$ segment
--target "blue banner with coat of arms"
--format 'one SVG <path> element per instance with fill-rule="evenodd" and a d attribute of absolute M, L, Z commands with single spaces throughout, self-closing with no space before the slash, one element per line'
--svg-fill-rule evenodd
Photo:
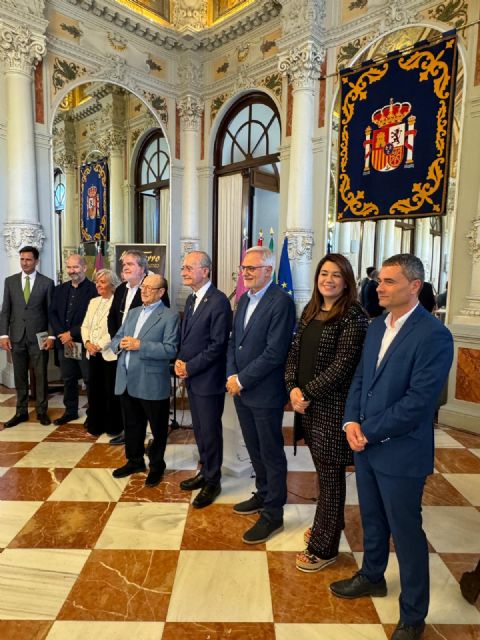
<path fill-rule="evenodd" d="M 81 191 L 80 195 L 81 209 L 81 237 L 83 242 L 108 240 L 108 218 L 109 196 L 109 179 L 107 159 L 101 160 L 82 165 L 80 175 L 80 179 Z"/>
<path fill-rule="evenodd" d="M 451 136 L 454 104 L 457 57 L 457 38 L 453 31 L 432 43 L 422 42 L 407 52 L 393 52 L 379 63 L 366 63 L 356 71 L 347 70 L 340 75 L 341 95 L 337 205 L 337 221 L 342 222 L 375 219 L 400 219 L 442 215 L 446 215 Z"/>

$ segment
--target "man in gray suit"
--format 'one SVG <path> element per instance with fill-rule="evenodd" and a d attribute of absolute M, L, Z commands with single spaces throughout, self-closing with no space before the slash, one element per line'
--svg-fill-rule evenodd
<path fill-rule="evenodd" d="M 14 378 L 17 395 L 16 414 L 3 425 L 6 429 L 28 420 L 29 367 L 33 368 L 35 374 L 36 390 L 36 403 L 37 417 L 42 425 L 47 425 L 51 422 L 48 416 L 47 383 L 48 351 L 53 347 L 54 341 L 48 322 L 48 312 L 54 286 L 53 280 L 35 271 L 39 261 L 39 253 L 37 247 L 25 246 L 20 251 L 20 263 L 22 271 L 6 278 L 4 288 L 4 296 L 0 319 L 0 348 L 11 352 L 14 370 Z M 36 335 L 41 332 L 48 332 L 41 344 L 41 349 Z"/>
<path fill-rule="evenodd" d="M 119 354 L 116 377 L 115 393 L 120 396 L 124 416 L 126 465 L 112 471 L 115 478 L 125 477 L 135 473 L 145 471 L 144 448 L 147 419 L 154 437 L 149 449 L 150 470 L 145 485 L 152 487 L 160 482 L 166 467 L 164 457 L 167 439 L 170 398 L 170 360 L 176 356 L 179 339 L 179 316 L 165 306 L 161 299 L 166 290 L 166 280 L 160 275 L 151 275 L 146 277 L 140 287 L 143 306 L 130 309 L 126 319 L 112 340 L 110 349 Z"/>

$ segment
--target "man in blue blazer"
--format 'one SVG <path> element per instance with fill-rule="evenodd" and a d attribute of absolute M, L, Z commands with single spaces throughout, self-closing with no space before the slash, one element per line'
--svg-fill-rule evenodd
<path fill-rule="evenodd" d="M 149 449 L 150 469 L 145 484 L 153 487 L 160 482 L 166 467 L 164 457 L 167 439 L 170 398 L 170 360 L 176 356 L 179 333 L 179 320 L 178 315 L 166 307 L 161 300 L 166 290 L 166 282 L 162 275 L 150 275 L 145 278 L 140 286 L 143 306 L 130 309 L 126 319 L 111 342 L 111 349 L 119 355 L 116 376 L 115 393 L 120 396 L 125 423 L 125 452 L 128 463 L 113 471 L 113 477 L 122 478 L 137 472 L 145 471 L 144 448 L 147 419 L 150 424 L 153 436 L 153 440 Z"/>
<path fill-rule="evenodd" d="M 295 307 L 292 299 L 271 281 L 276 259 L 267 248 L 257 246 L 248 250 L 243 259 L 242 269 L 244 282 L 248 291 L 240 299 L 235 317 L 227 354 L 227 390 L 233 397 L 243 436 L 255 472 L 257 492 L 249 499 L 234 506 L 234 512 L 244 515 L 261 512 L 259 521 L 243 535 L 243 541 L 248 544 L 262 543 L 283 529 L 283 509 L 287 495 L 286 477 L 287 467 L 282 430 L 283 411 L 287 396 L 284 379 L 285 362 L 291 342 L 295 319 Z"/>
<path fill-rule="evenodd" d="M 182 481 L 179 486 L 184 490 L 202 489 L 191 504 L 195 508 L 202 508 L 211 504 L 221 491 L 220 479 L 223 454 L 222 417 L 225 399 L 226 353 L 231 327 L 232 313 L 230 303 L 225 295 L 210 282 L 211 258 L 204 251 L 192 251 L 185 256 L 182 267 L 183 284 L 191 287 L 194 293 L 187 298 L 182 324 L 180 349 L 175 365 L 175 371 L 178 377 L 186 382 L 194 432 L 200 456 L 201 472 L 194 477 Z"/>
<path fill-rule="evenodd" d="M 378 295 L 380 303 L 389 313 L 374 320 L 368 330 L 361 359 L 351 386 L 345 409 L 345 432 L 350 446 L 355 453 L 356 477 L 364 535 L 364 556 L 361 570 L 350 579 L 332 583 L 330 588 L 337 597 L 386 596 L 387 590 L 384 575 L 389 556 L 389 539 L 392 534 L 399 565 L 401 587 L 400 604 L 400 619 L 391 640 L 415 640 L 422 637 L 429 604 L 429 561 L 426 537 L 422 528 L 421 505 L 426 476 L 433 472 L 434 452 L 433 422 L 438 398 L 446 380 L 453 358 L 453 343 L 451 333 L 418 303 L 418 296 L 424 281 L 424 269 L 420 259 L 410 254 L 398 254 L 384 261 L 379 277 Z"/>
<path fill-rule="evenodd" d="M 33 368 L 35 375 L 36 401 L 37 418 L 42 425 L 49 425 L 51 421 L 47 413 L 48 401 L 47 391 L 48 385 L 48 352 L 53 346 L 54 340 L 51 335 L 48 319 L 48 311 L 51 300 L 54 284 L 52 280 L 36 271 L 39 260 L 39 250 L 32 246 L 25 246 L 20 251 L 21 273 L 7 277 L 5 281 L 3 302 L 0 317 L 0 348 L 11 352 L 14 372 L 14 378 L 17 398 L 15 415 L 3 424 L 5 428 L 11 428 L 28 419 L 29 367 Z M 48 336 L 40 346 L 36 335 L 41 332 L 49 332 Z"/>
<path fill-rule="evenodd" d="M 79 398 L 78 383 L 80 377 L 88 386 L 88 362 L 86 358 L 86 351 L 82 343 L 81 328 L 90 300 L 98 295 L 95 284 L 86 277 L 87 265 L 84 257 L 78 254 L 71 254 L 66 260 L 66 269 L 70 280 L 55 287 L 49 311 L 49 319 L 55 339 L 55 348 L 58 356 L 64 387 L 64 399 L 65 411 L 63 415 L 53 421 L 58 426 L 78 418 L 78 402 Z M 81 343 L 81 356 L 79 360 L 64 356 L 66 351 L 75 343 Z"/>

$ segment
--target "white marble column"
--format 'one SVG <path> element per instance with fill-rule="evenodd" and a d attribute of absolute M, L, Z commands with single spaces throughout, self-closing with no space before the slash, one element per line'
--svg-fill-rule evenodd
<path fill-rule="evenodd" d="M 311 296 L 311 269 L 313 238 L 313 193 L 312 189 L 313 171 L 313 149 L 312 142 L 314 122 L 314 92 L 321 64 L 325 53 L 313 43 L 308 42 L 300 47 L 296 47 L 281 55 L 279 61 L 279 70 L 288 77 L 293 87 L 293 104 L 289 175 L 288 180 L 287 228 L 289 242 L 289 256 L 291 261 L 297 311 L 301 311 Z"/>
<path fill-rule="evenodd" d="M 77 176 L 75 158 L 74 156 L 66 155 L 62 164 L 65 178 L 65 205 L 62 217 L 62 236 L 61 240 L 62 254 L 62 259 L 64 267 L 68 256 L 76 252 L 80 241 L 79 214 L 76 205 L 76 180 Z"/>
<path fill-rule="evenodd" d="M 0 23 L 0 55 L 4 61 L 7 121 L 7 154 L 6 163 L 8 192 L 7 197 L 7 213 L 3 232 L 6 251 L 11 261 L 8 271 L 12 272 L 18 268 L 18 249 L 27 244 L 42 247 L 45 235 L 39 221 L 38 201 L 35 156 L 33 99 L 33 73 L 36 63 L 40 61 L 45 52 L 45 37 L 33 34 L 27 26 L 10 27 Z"/>
<path fill-rule="evenodd" d="M 178 263 L 172 263 L 172 269 L 178 268 L 185 254 L 199 248 L 199 185 L 197 165 L 200 157 L 199 151 L 200 147 L 200 121 L 203 110 L 203 104 L 196 96 L 186 95 L 177 104 L 181 120 L 181 151 L 183 166 L 182 197 L 182 212 L 180 258 Z M 182 305 L 190 291 L 182 287 L 179 291 L 177 303 Z"/>
<path fill-rule="evenodd" d="M 385 220 L 382 221 L 384 225 L 383 229 L 384 239 L 383 255 L 379 261 L 379 265 L 376 265 L 378 270 L 381 266 L 381 262 L 385 259 L 391 257 L 395 252 L 395 220 Z"/>
<path fill-rule="evenodd" d="M 110 226 L 110 243 L 118 243 L 125 242 L 124 209 L 124 202 L 123 185 L 124 181 L 123 144 L 116 144 L 111 147 L 110 152 L 110 218 L 109 222 Z"/>
<path fill-rule="evenodd" d="M 467 235 L 472 261 L 470 285 L 469 295 L 466 297 L 467 305 L 462 311 L 463 315 L 478 319 L 480 318 L 480 213 L 473 221 L 470 230 Z M 480 197 L 479 199 L 479 210 L 480 208 Z"/>

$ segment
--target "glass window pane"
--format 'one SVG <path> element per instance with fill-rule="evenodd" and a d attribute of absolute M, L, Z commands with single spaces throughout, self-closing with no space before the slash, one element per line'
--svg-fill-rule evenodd
<path fill-rule="evenodd" d="M 237 149 L 234 153 L 237 154 L 243 152 L 243 156 L 239 159 L 244 159 L 244 156 L 249 152 L 248 143 L 249 125 L 245 123 L 237 133 L 236 137 Z M 240 146 L 242 151 L 238 150 L 238 146 Z"/>
<path fill-rule="evenodd" d="M 251 122 L 251 151 L 254 157 L 258 157 L 266 155 L 267 143 L 264 127 L 259 124 L 255 122 Z"/>
<path fill-rule="evenodd" d="M 268 137 L 268 149 L 267 153 L 270 154 L 276 153 L 279 151 L 280 143 L 280 124 L 277 118 L 269 128 L 267 133 Z"/>
<path fill-rule="evenodd" d="M 247 106 L 238 113 L 230 122 L 228 128 L 234 138 L 241 126 L 247 122 L 249 118 L 249 107 Z"/>
<path fill-rule="evenodd" d="M 274 113 L 270 107 L 266 105 L 260 103 L 256 103 L 252 105 L 252 119 L 257 120 L 261 122 L 266 126 L 271 119 L 274 115 Z"/>
<path fill-rule="evenodd" d="M 143 234 L 144 242 L 149 243 L 154 243 L 158 242 L 159 230 L 159 221 L 156 209 L 156 200 L 154 196 L 145 192 L 141 194 L 143 210 Z"/>

